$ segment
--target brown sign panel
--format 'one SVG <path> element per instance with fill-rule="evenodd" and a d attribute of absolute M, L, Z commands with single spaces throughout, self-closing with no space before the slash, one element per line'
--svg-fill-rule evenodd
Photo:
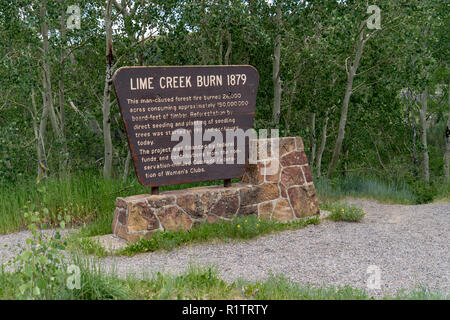
<path fill-rule="evenodd" d="M 114 73 L 113 81 L 129 144 L 139 182 L 145 186 L 153 187 L 165 185 L 223 179 L 229 179 L 242 176 L 246 164 L 236 160 L 241 152 L 248 157 L 248 136 L 245 140 L 245 150 L 239 149 L 238 139 L 234 139 L 234 152 L 229 153 L 226 147 L 226 131 L 241 129 L 245 131 L 253 127 L 254 116 L 259 77 L 257 70 L 250 66 L 185 66 L 175 67 L 165 66 L 163 67 L 122 67 Z M 202 161 L 205 149 L 210 150 L 214 144 L 215 150 L 210 155 L 221 155 L 223 162 Z M 184 149 L 182 154 L 187 160 L 182 163 L 173 161 L 172 151 Z M 207 129 L 214 129 L 222 132 L 223 140 L 218 140 L 214 137 L 204 135 Z M 189 133 L 190 139 L 180 135 L 173 139 L 172 134 L 178 129 L 184 130 L 184 134 Z M 179 147 L 187 141 L 190 147 Z M 230 161 L 230 157 L 234 157 L 234 161 Z"/>

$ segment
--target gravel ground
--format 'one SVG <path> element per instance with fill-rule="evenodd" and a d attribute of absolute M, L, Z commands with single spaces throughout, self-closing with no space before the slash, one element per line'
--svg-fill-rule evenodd
<path fill-rule="evenodd" d="M 114 269 L 121 276 L 132 274 L 139 276 L 149 276 L 156 272 L 177 274 L 183 272 L 191 264 L 198 266 L 216 266 L 222 278 L 230 282 L 239 278 L 249 280 L 265 280 L 270 273 L 283 274 L 296 283 L 329 286 L 348 285 L 366 290 L 376 297 L 394 293 L 400 289 L 412 289 L 422 286 L 448 294 L 449 290 L 449 249 L 450 203 L 438 203 L 414 206 L 381 204 L 373 201 L 357 199 L 345 200 L 361 208 L 367 212 L 361 223 L 355 223 L 324 221 L 319 225 L 293 231 L 287 231 L 244 242 L 192 245 L 168 251 L 140 254 L 133 257 L 124 257 L 111 256 L 100 260 L 108 270 Z M 22 241 L 25 233 L 0 236 L 0 258 L 3 263 L 10 252 L 2 246 Z M 377 266 L 381 272 L 381 289 L 367 289 L 367 268 L 372 265 Z"/>
<path fill-rule="evenodd" d="M 32 237 L 31 231 L 23 231 L 4 235 L 0 235 L 0 264 L 5 264 L 13 258 L 20 252 L 22 248 L 26 246 L 26 239 Z M 55 230 L 53 229 L 41 231 L 44 235 L 51 236 L 55 234 Z M 62 229 L 61 234 L 63 236 L 67 235 L 68 231 Z M 11 270 L 8 267 L 7 270 Z"/>

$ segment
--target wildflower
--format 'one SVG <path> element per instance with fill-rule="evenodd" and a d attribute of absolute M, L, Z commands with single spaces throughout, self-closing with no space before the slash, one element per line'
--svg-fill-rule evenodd
<path fill-rule="evenodd" d="M 240 228 L 240 225 L 237 225 L 237 228 Z"/>
<path fill-rule="evenodd" d="M 248 221 L 249 220 L 245 220 L 246 224 Z"/>
<path fill-rule="evenodd" d="M 259 224 L 256 224 L 256 226 L 259 226 Z"/>

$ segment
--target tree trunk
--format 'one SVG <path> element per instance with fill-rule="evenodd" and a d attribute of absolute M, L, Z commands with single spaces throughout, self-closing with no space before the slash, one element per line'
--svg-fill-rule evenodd
<path fill-rule="evenodd" d="M 58 0 L 61 4 L 61 11 L 60 30 L 62 42 L 61 44 L 60 67 L 61 68 L 59 84 L 59 115 L 60 129 L 60 133 L 62 140 L 62 157 L 60 163 L 60 174 L 62 169 L 67 172 L 68 164 L 68 153 L 66 137 L 65 132 L 65 109 L 64 102 L 65 104 L 64 89 L 64 82 L 63 78 L 64 72 L 64 63 L 66 55 L 65 47 L 66 35 L 66 26 L 65 5 L 64 7 L 65 1 L 63 0 Z"/>
<path fill-rule="evenodd" d="M 427 147 L 427 124 L 426 119 L 428 96 L 428 88 L 427 86 L 421 96 L 420 103 L 421 101 L 421 108 L 419 111 L 420 118 L 422 130 L 421 137 L 421 142 L 423 146 L 422 169 L 422 176 L 425 181 L 429 182 L 429 157 Z"/>
<path fill-rule="evenodd" d="M 287 113 L 284 119 L 286 131 L 289 135 L 290 131 L 290 125 L 289 121 L 293 120 L 292 119 L 292 106 L 296 92 L 297 86 L 297 81 L 295 80 L 293 84 L 292 89 L 290 95 L 289 101 L 287 107 Z"/>
<path fill-rule="evenodd" d="M 43 75 L 42 79 L 43 95 L 43 101 L 44 109 L 49 114 L 52 127 L 57 140 L 61 147 L 65 145 L 65 140 L 62 133 L 58 117 L 56 114 L 53 101 L 52 86 L 49 56 L 48 26 L 46 21 L 47 17 L 47 11 L 46 7 L 47 1 L 43 0 L 40 5 L 41 32 L 43 48 L 42 46 L 42 61 Z M 62 162 L 65 153 L 63 148 L 59 155 L 60 172 L 65 168 Z"/>
<path fill-rule="evenodd" d="M 338 134 L 332 156 L 331 162 L 328 170 L 327 177 L 330 178 L 334 171 L 337 165 L 343 142 L 345 134 L 345 127 L 346 125 L 348 108 L 353 86 L 353 81 L 356 74 L 363 51 L 363 47 L 365 43 L 364 36 L 365 22 L 364 20 L 361 24 L 359 31 L 359 37 L 357 45 L 357 50 L 354 57 L 354 60 L 350 68 L 347 72 L 347 82 L 345 94 L 341 111 L 340 123 L 339 124 Z"/>
<path fill-rule="evenodd" d="M 41 139 L 42 135 L 41 127 L 45 130 L 46 121 L 48 112 L 43 113 L 41 120 L 41 124 L 42 125 L 38 126 L 37 121 L 38 113 L 35 98 L 35 93 L 33 87 L 31 90 L 32 110 L 31 115 L 32 113 L 33 128 L 34 134 L 36 141 L 36 147 L 38 163 L 37 166 L 37 180 L 38 182 L 47 177 L 47 167 L 45 159 L 45 153 L 44 138 Z M 47 108 L 43 111 L 48 110 Z"/>
<path fill-rule="evenodd" d="M 111 178 L 112 170 L 112 159 L 113 149 L 111 135 L 111 118 L 110 114 L 111 104 L 110 98 L 113 69 L 112 35 L 111 9 L 112 0 L 108 0 L 107 3 L 105 13 L 106 48 L 106 70 L 104 90 L 103 109 L 102 107 L 103 115 L 103 126 L 104 148 L 104 163 L 103 174 L 105 179 Z"/>
<path fill-rule="evenodd" d="M 310 128 L 311 132 L 310 137 L 310 161 L 309 161 L 311 169 L 313 168 L 315 159 L 316 149 L 316 145 L 315 126 L 315 122 L 316 114 L 313 112 L 311 112 L 310 115 Z"/>
<path fill-rule="evenodd" d="M 220 33 L 219 42 L 219 46 L 218 63 L 219 65 L 223 65 L 223 42 L 224 30 L 221 30 Z"/>
<path fill-rule="evenodd" d="M 225 54 L 224 61 L 225 65 L 229 65 L 230 63 L 230 57 L 232 50 L 232 41 L 231 34 L 228 30 L 227 33 L 227 40 L 228 44 L 227 46 L 227 50 Z"/>
<path fill-rule="evenodd" d="M 445 133 L 446 143 L 445 143 L 444 164 L 444 175 L 446 180 L 450 182 L 450 172 L 449 174 L 450 168 L 450 112 L 448 112 L 448 116 L 446 128 Z M 448 106 L 450 109 L 450 86 L 447 88 L 448 92 Z"/>
<path fill-rule="evenodd" d="M 278 33 L 275 39 L 274 55 L 273 66 L 273 76 L 274 92 L 273 115 L 273 120 L 276 125 L 278 125 L 280 116 L 281 96 L 282 90 L 280 76 L 280 61 L 281 39 L 281 23 L 282 25 L 281 8 L 279 2 L 276 9 L 276 17 Z"/>
<path fill-rule="evenodd" d="M 408 96 L 407 96 L 409 103 L 409 117 L 411 130 L 412 138 L 412 146 L 411 157 L 414 167 L 414 175 L 417 176 L 417 172 L 416 169 L 418 166 L 418 160 L 416 146 L 416 136 L 417 136 L 416 132 L 415 119 L 413 106 L 414 104 L 414 97 L 409 87 L 408 90 Z"/>
<path fill-rule="evenodd" d="M 322 128 L 322 135 L 320 147 L 319 147 L 316 160 L 316 168 L 317 176 L 320 176 L 321 174 L 321 162 L 323 153 L 325 148 L 327 136 L 327 132 L 328 118 L 329 120 L 328 114 L 328 110 L 325 116 L 324 123 L 324 124 Z"/>

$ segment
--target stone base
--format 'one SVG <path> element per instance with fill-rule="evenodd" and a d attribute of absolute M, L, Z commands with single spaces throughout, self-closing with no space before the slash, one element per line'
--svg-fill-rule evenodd
<path fill-rule="evenodd" d="M 319 207 L 311 174 L 303 148 L 302 140 L 298 137 L 279 138 L 279 159 L 268 159 L 259 160 L 256 164 L 248 165 L 241 183 L 234 184 L 230 187 L 216 186 L 201 187 L 165 192 L 158 195 L 152 195 L 146 194 L 116 199 L 116 208 L 112 225 L 113 233 L 118 237 L 131 241 L 137 241 L 144 237 L 149 237 L 153 232 L 168 230 L 188 230 L 197 224 L 206 222 L 211 223 L 223 220 L 230 220 L 234 217 L 254 214 L 265 220 L 291 221 L 320 213 Z"/>

